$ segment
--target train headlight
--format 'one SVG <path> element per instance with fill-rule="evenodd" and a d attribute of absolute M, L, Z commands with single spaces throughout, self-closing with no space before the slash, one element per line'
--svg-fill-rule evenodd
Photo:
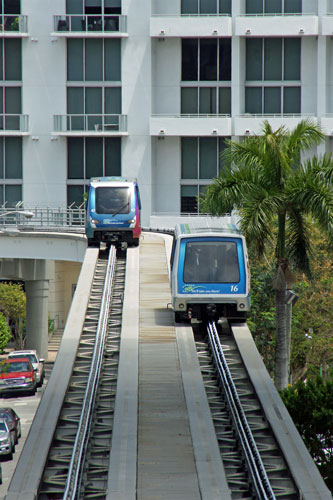
<path fill-rule="evenodd" d="M 245 308 L 245 304 L 244 303 L 240 303 L 239 305 L 239 309 L 244 309 Z"/>
<path fill-rule="evenodd" d="M 184 307 L 185 307 L 183 303 L 180 303 L 179 305 L 179 309 L 184 309 Z"/>
<path fill-rule="evenodd" d="M 126 221 L 128 224 L 132 224 L 135 223 L 135 219 L 130 219 Z"/>
<path fill-rule="evenodd" d="M 100 220 L 92 219 L 91 218 L 91 223 L 94 224 L 99 224 L 102 222 Z"/>

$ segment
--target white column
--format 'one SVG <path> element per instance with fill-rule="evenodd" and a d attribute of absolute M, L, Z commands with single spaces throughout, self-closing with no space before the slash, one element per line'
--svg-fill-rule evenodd
<path fill-rule="evenodd" d="M 32 281 L 26 281 L 25 286 L 27 302 L 26 311 L 26 349 L 36 349 L 41 357 L 46 359 L 48 356 L 48 304 L 49 280 L 34 280 Z"/>

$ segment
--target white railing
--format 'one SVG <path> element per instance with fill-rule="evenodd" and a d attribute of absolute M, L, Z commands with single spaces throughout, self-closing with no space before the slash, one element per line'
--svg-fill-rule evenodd
<path fill-rule="evenodd" d="M 28 19 L 26 15 L 22 15 L 14 14 L 11 15 L 7 14 L 0 14 L 0 32 L 9 33 L 15 32 L 18 33 L 28 33 Z"/>
<path fill-rule="evenodd" d="M 65 115 L 54 115 L 54 132 L 80 132 L 78 131 L 87 132 L 127 132 L 127 115 L 117 114 L 67 114 Z"/>
<path fill-rule="evenodd" d="M 54 16 L 54 31 L 57 33 L 62 32 L 60 33 L 66 32 L 70 33 L 75 32 L 98 32 L 109 33 L 116 32 L 127 33 L 127 16 L 114 14 L 99 14 L 87 15 L 81 14 L 79 15 L 58 15 Z"/>
<path fill-rule="evenodd" d="M 13 131 L 28 132 L 29 128 L 29 116 L 21 114 L 9 114 L 0 114 L 0 131 Z"/>
<path fill-rule="evenodd" d="M 20 230 L 65 231 L 83 233 L 85 229 L 86 215 L 84 206 L 79 207 L 55 208 L 31 208 L 24 207 L 19 203 L 16 207 L 12 208 L 0 207 L 0 228 L 7 227 L 15 227 Z"/>

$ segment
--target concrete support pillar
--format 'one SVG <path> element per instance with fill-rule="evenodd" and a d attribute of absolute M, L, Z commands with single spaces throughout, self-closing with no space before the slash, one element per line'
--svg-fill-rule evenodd
<path fill-rule="evenodd" d="M 36 349 L 41 357 L 46 359 L 48 355 L 48 307 L 49 285 L 49 280 L 27 280 L 25 283 L 26 296 L 27 300 L 26 313 L 27 314 L 26 323 L 27 336 L 26 337 L 26 349 Z"/>

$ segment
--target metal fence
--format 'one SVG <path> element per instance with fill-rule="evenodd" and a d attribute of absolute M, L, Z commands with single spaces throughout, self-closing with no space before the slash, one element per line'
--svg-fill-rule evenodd
<path fill-rule="evenodd" d="M 7 226 L 16 227 L 21 230 L 38 231 L 63 231 L 85 233 L 86 212 L 84 207 L 50 208 L 51 207 L 43 208 L 28 208 L 19 204 L 12 208 L 0 207 L 0 229 Z"/>

